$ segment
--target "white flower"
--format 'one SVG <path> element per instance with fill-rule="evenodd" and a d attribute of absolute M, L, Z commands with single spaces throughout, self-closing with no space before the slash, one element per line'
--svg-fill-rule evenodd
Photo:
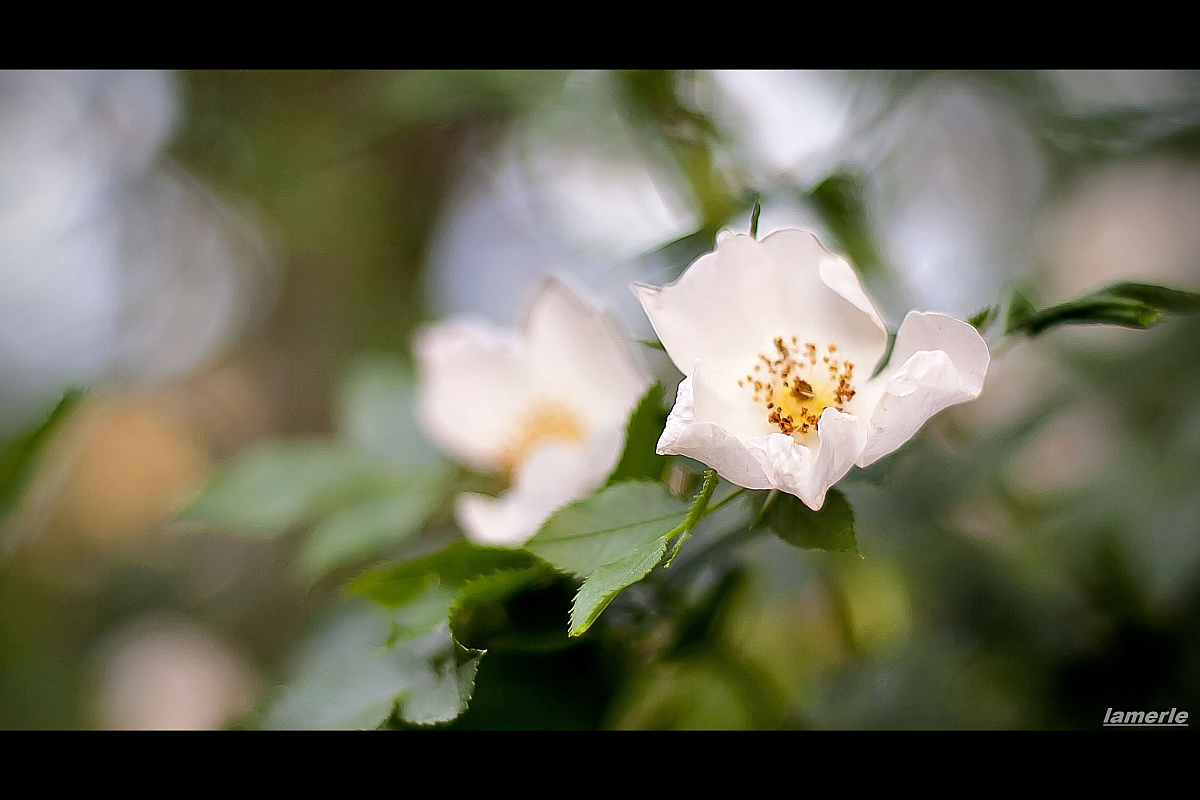
<path fill-rule="evenodd" d="M 545 279 L 533 298 L 522 333 L 498 329 L 478 319 L 462 319 L 426 328 L 417 335 L 415 349 L 419 364 L 418 414 L 432 439 L 445 451 L 480 472 L 503 474 L 511 484 L 497 499 L 477 494 L 460 495 L 455 514 L 470 540 L 487 546 L 519 546 L 533 536 L 547 517 L 564 504 L 583 497 L 604 482 L 622 455 L 628 416 L 651 382 L 645 367 L 608 313 L 569 288 L 561 279 Z"/>
<path fill-rule="evenodd" d="M 677 282 L 661 288 L 638 284 L 633 287 L 671 359 L 686 375 L 657 448 L 659 453 L 685 455 L 705 463 L 731 482 L 752 489 L 778 489 L 798 496 L 809 508 L 820 509 L 828 489 L 856 465 L 865 466 L 897 449 L 940 409 L 978 397 L 990 359 L 987 345 L 971 325 L 948 315 L 910 311 L 900 326 L 888 367 L 876 377 L 870 377 L 886 351 L 887 330 L 847 260 L 827 252 L 810 232 L 783 229 L 759 241 L 725 231 L 718 237 L 716 250 L 697 259 Z"/>

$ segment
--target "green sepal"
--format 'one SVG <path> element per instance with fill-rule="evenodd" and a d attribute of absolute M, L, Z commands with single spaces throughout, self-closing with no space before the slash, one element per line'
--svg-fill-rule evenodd
<path fill-rule="evenodd" d="M 834 487 L 827 492 L 824 504 L 819 511 L 814 511 L 806 506 L 799 498 L 784 492 L 768 493 L 752 527 L 768 529 L 785 542 L 804 549 L 818 549 L 835 552 L 859 553 L 855 535 L 853 510 L 844 495 Z"/>

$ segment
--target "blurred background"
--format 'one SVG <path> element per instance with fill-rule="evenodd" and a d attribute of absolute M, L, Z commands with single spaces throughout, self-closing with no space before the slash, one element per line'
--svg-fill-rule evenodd
<path fill-rule="evenodd" d="M 912 307 L 969 316 L 1017 286 L 1045 305 L 1127 278 L 1200 291 L 1200 72 L 327 72 L 65 73 L 0 71 L 0 446 L 8 459 L 0 484 L 0 728 L 203 728 L 352 726 L 354 711 L 379 700 L 378 675 L 332 686 L 315 678 L 337 654 L 378 647 L 388 628 L 343 593 L 354 564 L 314 580 L 295 573 L 296 535 L 253 537 L 179 517 L 221 463 L 266 442 L 352 439 L 407 460 L 421 447 L 403 410 L 414 326 L 463 311 L 515 325 L 527 290 L 541 274 L 571 272 L 616 310 L 635 339 L 653 334 L 627 284 L 670 281 L 726 227 L 745 232 L 756 197 L 764 204 L 758 233 L 803 226 L 852 259 L 891 327 Z M 550 653 L 498 648 L 482 661 L 474 703 L 458 727 L 975 728 L 1097 728 L 1107 708 L 1200 710 L 1200 317 L 1176 317 L 1147 332 L 1081 327 L 1010 343 L 996 353 L 982 397 L 941 415 L 881 468 L 854 472 L 842 485 L 855 510 L 862 560 L 760 540 L 722 561 L 694 606 L 695 628 L 656 648 L 652 631 L 630 652 L 603 631 Z M 18 471 L 13 458 L 66 391 L 88 389 Z M 636 586 L 608 613 L 614 630 L 641 608 Z M 666 385 L 680 378 L 660 352 L 645 352 Z"/>

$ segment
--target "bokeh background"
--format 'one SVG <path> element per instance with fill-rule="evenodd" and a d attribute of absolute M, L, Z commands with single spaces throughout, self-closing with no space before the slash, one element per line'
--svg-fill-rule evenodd
<path fill-rule="evenodd" d="M 618 312 L 635 339 L 652 334 L 627 284 L 671 280 L 726 227 L 746 231 L 755 198 L 763 200 L 759 233 L 804 226 L 853 260 L 890 326 L 912 307 L 969 316 L 1015 287 L 1048 304 L 1127 278 L 1200 291 L 1200 74 L 1180 72 L 443 72 L 0 73 L 0 446 L 19 441 L 72 387 L 88 390 L 38 453 L 35 468 L 0 509 L 0 728 L 194 728 L 339 726 L 378 688 L 368 674 L 356 685 L 314 679 L 337 654 L 377 646 L 387 627 L 343 592 L 346 570 L 314 582 L 294 572 L 295 538 L 253 539 L 178 516 L 222 462 L 267 441 L 340 437 L 371 405 L 380 449 L 388 450 L 387 386 L 403 384 L 415 325 L 465 311 L 514 325 L 528 289 L 540 274 L 571 272 Z M 614 655 L 603 632 L 554 653 L 498 650 L 483 661 L 474 703 L 458 727 L 1097 728 L 1107 708 L 1200 710 L 1200 318 L 1176 317 L 1147 332 L 1079 326 L 1001 347 L 979 400 L 942 414 L 882 468 L 856 472 L 842 484 L 855 509 L 861 558 L 797 550 L 771 538 L 726 555 L 677 646 Z M 608 613 L 614 627 L 638 616 L 638 586 Z M 657 351 L 646 352 L 665 384 L 680 377 Z"/>

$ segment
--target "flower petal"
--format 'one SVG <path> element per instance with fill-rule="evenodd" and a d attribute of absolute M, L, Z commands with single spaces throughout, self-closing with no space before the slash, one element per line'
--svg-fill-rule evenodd
<path fill-rule="evenodd" d="M 521 464 L 514 477 L 513 486 L 495 498 L 477 494 L 463 494 L 457 499 L 455 509 L 457 519 L 470 540 L 484 546 L 519 547 L 532 537 L 548 517 L 565 504 L 584 497 L 602 483 L 615 466 L 623 449 L 624 431 L 610 431 L 598 435 L 584 448 L 553 441 L 538 447 Z"/>
<path fill-rule="evenodd" d="M 418 333 L 415 345 L 420 370 L 419 415 L 432 439 L 445 451 L 479 471 L 492 472 L 510 467 L 512 441 L 520 441 L 531 416 L 548 407 L 566 409 L 587 440 L 601 431 L 623 428 L 628 415 L 651 381 L 641 358 L 631 348 L 612 317 L 559 277 L 543 280 L 529 306 L 523 335 L 499 329 L 481 320 L 464 319 L 426 328 Z"/>
<path fill-rule="evenodd" d="M 858 461 L 859 466 L 865 466 L 894 451 L 915 434 L 931 416 L 952 405 L 974 399 L 981 391 L 990 360 L 987 344 L 972 325 L 945 314 L 913 311 L 906 316 L 900 327 L 889 366 L 865 387 L 861 408 L 868 409 L 870 422 L 866 445 Z"/>
<path fill-rule="evenodd" d="M 675 454 L 691 457 L 713 468 L 724 478 L 740 486 L 752 489 L 775 488 L 795 495 L 815 511 L 822 507 L 827 490 L 851 469 L 865 442 L 865 428 L 859 419 L 831 408 L 825 409 L 820 420 L 817 453 L 786 435 L 778 432 L 741 440 L 717 424 L 696 420 L 694 393 L 694 379 L 699 370 L 699 363 L 693 375 L 681 382 L 676 401 L 657 447 L 659 454 Z"/>
<path fill-rule="evenodd" d="M 513 334 L 476 319 L 461 319 L 421 329 L 417 334 L 414 346 L 419 372 L 417 410 L 422 423 L 429 435 L 442 450 L 477 470 L 488 472 L 503 468 L 507 439 L 534 401 L 533 386 L 522 342 Z"/>
<path fill-rule="evenodd" d="M 768 412 L 764 406 L 753 399 L 752 390 L 739 385 L 739 379 L 745 376 L 748 367 L 743 363 L 732 363 L 717 364 L 697 361 L 691 373 L 693 397 L 694 415 L 697 422 L 709 422 L 717 424 L 730 434 L 743 441 L 771 434 L 780 430 L 768 421 Z"/>
<path fill-rule="evenodd" d="M 767 440 L 767 456 L 772 468 L 773 487 L 797 496 L 811 509 L 819 510 L 823 505 L 828 489 L 844 477 L 854 465 L 866 439 L 866 428 L 858 418 L 830 407 L 823 411 L 818 428 L 819 447 L 814 458 L 811 450 L 782 433 L 772 434 Z"/>
<path fill-rule="evenodd" d="M 887 335 L 885 326 L 862 289 L 856 274 L 845 260 L 828 252 L 810 232 L 782 229 L 758 242 L 750 237 L 726 232 L 719 236 L 716 249 L 696 260 L 675 283 L 659 288 L 637 283 L 633 288 L 671 358 L 680 369 L 687 369 L 700 357 L 711 363 L 753 356 L 770 345 L 773 337 L 797 335 L 824 345 L 835 341 L 844 352 L 867 367 L 876 364 L 886 348 Z"/>
<path fill-rule="evenodd" d="M 715 469 L 721 476 L 737 485 L 753 489 L 773 488 L 765 466 L 765 451 L 748 447 L 720 426 L 710 422 L 698 422 L 695 417 L 694 404 L 693 378 L 689 376 L 679 384 L 676 400 L 657 445 L 659 455 L 684 455 L 700 461 Z"/>
<path fill-rule="evenodd" d="M 566 397 L 589 427 L 589 432 L 623 426 L 630 412 L 652 382 L 643 360 L 631 347 L 618 324 L 604 308 L 591 301 L 581 289 L 569 283 L 565 276 L 543 279 L 529 310 L 527 328 L 528 353 L 535 394 Z"/>

